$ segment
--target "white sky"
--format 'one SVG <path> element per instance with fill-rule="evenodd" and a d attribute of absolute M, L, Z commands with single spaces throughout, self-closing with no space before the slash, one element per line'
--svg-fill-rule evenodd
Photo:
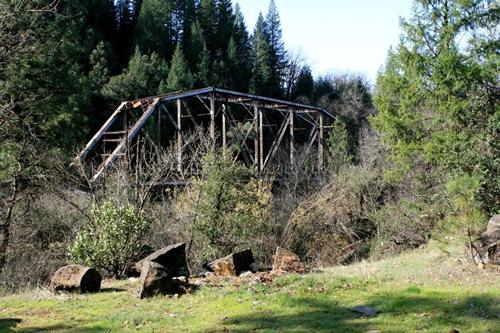
<path fill-rule="evenodd" d="M 324 74 L 330 72 L 344 72 L 349 71 L 365 74 L 370 81 L 374 82 L 379 68 L 384 64 L 389 47 L 397 45 L 400 33 L 399 24 L 399 17 L 409 17 L 413 0 L 275 0 L 280 14 L 285 45 L 287 49 L 296 50 L 301 50 L 312 67 L 314 74 Z M 235 0 L 241 7 L 246 19 L 248 30 L 252 32 L 260 10 L 266 15 L 270 0 Z"/>

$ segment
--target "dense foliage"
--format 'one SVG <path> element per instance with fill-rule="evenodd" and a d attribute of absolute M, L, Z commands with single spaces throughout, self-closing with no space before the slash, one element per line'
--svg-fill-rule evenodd
<path fill-rule="evenodd" d="M 500 9 L 497 3 L 489 0 L 415 0 L 412 16 L 402 21 L 401 42 L 391 50 L 373 88 L 363 77 L 354 74 L 313 76 L 312 71 L 301 55 L 286 49 L 282 36 L 281 21 L 275 1 L 271 0 L 267 13 L 261 14 L 250 33 L 240 8 L 229 0 L 92 0 L 86 1 L 12 0 L 0 2 L 0 284 L 12 286 L 11 275 L 26 276 L 26 261 L 35 268 L 50 262 L 33 281 L 46 281 L 51 267 L 67 261 L 65 250 L 71 242 L 74 259 L 120 275 L 131 256 L 145 240 L 157 247 L 180 241 L 188 243 L 188 250 L 208 260 L 248 246 L 269 260 L 277 244 L 291 247 L 308 260 L 331 264 L 393 253 L 423 245 L 432 237 L 441 238 L 452 232 L 470 235 L 500 208 L 499 94 L 498 85 L 500 59 L 498 27 Z M 173 151 L 161 153 L 162 159 L 137 161 L 135 171 L 110 172 L 105 188 L 91 188 L 86 195 L 74 190 L 82 185 L 82 180 L 66 167 L 75 150 L 94 134 L 120 101 L 206 86 L 215 86 L 318 105 L 336 114 L 337 122 L 328 125 L 327 167 L 318 172 L 315 152 L 297 146 L 297 163 L 284 173 L 272 193 L 269 185 L 255 178 L 251 169 L 224 158 L 224 154 L 210 155 L 201 164 L 198 159 L 212 149 L 211 143 L 197 145 L 199 176 L 184 191 L 158 192 L 151 185 L 176 172 Z M 228 150 L 234 149 L 237 133 L 228 130 Z M 241 125 L 245 132 L 251 125 L 249 120 Z M 150 223 L 155 235 L 146 232 Z M 197 140 L 209 136 L 199 132 Z M 121 181 L 113 187 L 113 177 Z"/>
<path fill-rule="evenodd" d="M 493 2 L 480 0 L 452 1 L 436 1 L 420 0 L 415 2 L 414 16 L 402 23 L 403 33 L 400 44 L 390 52 L 386 65 L 378 77 L 375 101 L 379 114 L 371 122 L 381 134 L 383 142 L 387 144 L 394 167 L 389 173 L 393 177 L 399 179 L 418 164 L 427 166 L 428 170 L 443 170 L 451 178 L 467 176 L 476 180 L 469 183 L 480 205 L 486 211 L 493 213 L 499 209 L 500 187 L 498 181 L 500 158 L 498 143 L 499 116 L 498 99 L 498 71 L 500 60 L 498 53 L 498 25 L 500 10 Z"/>
<path fill-rule="evenodd" d="M 95 207 L 92 213 L 92 223 L 77 234 L 75 240 L 70 249 L 70 253 L 71 257 L 75 262 L 97 268 L 108 272 L 117 277 L 122 275 L 134 256 L 140 251 L 142 245 L 142 241 L 151 224 L 150 219 L 142 213 L 131 206 L 125 207 L 117 207 L 110 201 L 103 203 L 101 207 Z"/>
<path fill-rule="evenodd" d="M 251 167 L 247 167 L 239 163 L 233 164 L 230 158 L 225 158 L 219 153 L 210 153 L 204 157 L 202 175 L 199 179 L 194 180 L 189 189 L 178 198 L 177 208 L 184 215 L 188 215 L 193 229 L 193 236 L 201 249 L 199 253 L 200 259 L 212 260 L 237 250 L 252 249 L 256 255 L 261 255 L 263 245 L 260 241 L 269 229 L 268 223 L 272 197 L 269 184 L 256 178 Z"/>

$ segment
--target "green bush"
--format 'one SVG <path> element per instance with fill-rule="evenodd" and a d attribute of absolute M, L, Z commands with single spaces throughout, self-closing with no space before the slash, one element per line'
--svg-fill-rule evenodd
<path fill-rule="evenodd" d="M 78 263 L 94 267 L 108 272 L 117 277 L 121 276 L 124 272 L 131 259 L 140 249 L 142 244 L 142 240 L 151 225 L 151 221 L 147 218 L 143 212 L 138 210 L 131 206 L 123 207 L 118 207 L 108 201 L 103 203 L 101 207 L 92 209 L 93 223 L 82 230 L 78 233 L 74 242 L 70 249 L 70 255 L 73 260 Z"/>
<path fill-rule="evenodd" d="M 246 248 L 251 248 L 259 256 L 268 222 L 272 196 L 269 184 L 255 178 L 252 169 L 239 163 L 233 163 L 232 159 L 224 158 L 220 153 L 210 153 L 204 158 L 201 178 L 193 180 L 187 191 L 177 199 L 176 208 L 178 215 L 185 215 L 184 219 L 191 219 L 193 241 L 196 245 L 199 259 L 204 260 L 210 260 Z"/>

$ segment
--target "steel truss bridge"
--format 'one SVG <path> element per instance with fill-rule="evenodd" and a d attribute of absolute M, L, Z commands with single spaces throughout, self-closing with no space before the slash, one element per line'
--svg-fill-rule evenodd
<path fill-rule="evenodd" d="M 182 177 L 188 177 L 189 173 L 184 170 L 190 151 L 189 146 L 195 144 L 188 139 L 189 132 L 200 128 L 204 129 L 214 148 L 221 148 L 223 152 L 229 152 L 234 160 L 253 166 L 261 175 L 278 163 L 293 167 L 300 154 L 315 155 L 317 170 L 321 170 L 325 163 L 325 140 L 328 130 L 335 120 L 335 116 L 323 108 L 282 100 L 211 87 L 202 89 L 143 98 L 122 103 L 76 157 L 83 164 L 93 161 L 96 167 L 92 171 L 91 182 L 97 182 L 120 159 L 125 157 L 129 147 L 143 135 L 153 131 L 154 135 L 148 135 L 160 146 L 171 146 L 175 150 L 177 167 Z"/>

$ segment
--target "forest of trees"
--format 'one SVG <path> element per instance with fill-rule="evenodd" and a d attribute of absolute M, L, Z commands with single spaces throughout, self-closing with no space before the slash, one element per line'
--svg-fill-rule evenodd
<path fill-rule="evenodd" d="M 268 11 L 258 17 L 255 27 L 249 31 L 239 6 L 230 0 L 36 0 L 30 1 L 0 1 L 0 189 L 1 215 L 0 272 L 9 259 L 7 253 L 30 252 L 30 257 L 12 256 L 11 271 L 17 270 L 23 260 L 60 262 L 67 256 L 67 243 L 73 240 L 76 228 L 92 214 L 60 194 L 76 182 L 68 166 L 76 152 L 99 128 L 121 101 L 170 92 L 212 86 L 319 105 L 336 114 L 338 119 L 328 139 L 330 168 L 321 177 L 307 178 L 307 162 L 302 163 L 277 193 L 267 200 L 272 201 L 272 240 L 278 244 L 286 244 L 307 259 L 330 258 L 329 263 L 342 263 L 359 258 L 418 246 L 440 233 L 476 231 L 490 214 L 497 213 L 500 207 L 499 100 L 498 80 L 500 63 L 498 26 L 500 9 L 493 0 L 415 0 L 411 17 L 403 20 L 400 43 L 391 49 L 373 88 L 363 77 L 356 74 L 313 76 L 311 69 L 301 55 L 286 49 L 283 40 L 279 14 L 275 2 L 271 0 Z M 46 199 L 47 192 L 70 204 L 72 213 L 58 211 L 63 205 L 54 206 L 55 199 Z M 353 251 L 341 261 L 334 251 L 344 241 Z M 47 274 L 46 264 L 39 268 Z"/>
<path fill-rule="evenodd" d="M 265 16 L 260 16 L 254 30 L 249 33 L 241 9 L 229 0 L 122 0 L 118 1 L 108 0 L 74 1 L 60 0 L 51 11 L 51 1 L 32 1 L 28 4 L 9 2 L 1 5 L 4 12 L 11 10 L 14 16 L 6 17 L 2 24 L 6 32 L 4 45 L 16 44 L 20 51 L 10 50 L 12 56 L 2 60 L 2 75 L 14 90 L 3 90 L 2 100 L 26 100 L 26 108 L 32 108 L 27 94 L 37 101 L 36 108 L 29 113 L 43 118 L 43 126 L 37 129 L 40 135 L 46 137 L 52 146 L 69 153 L 91 136 L 120 101 L 161 94 L 173 91 L 212 86 L 282 98 L 314 97 L 311 71 L 304 62 L 300 63 L 286 52 L 282 37 L 279 13 L 274 1 L 270 1 L 269 10 Z M 16 38 L 24 39 L 23 32 L 27 29 L 33 33 L 21 45 Z M 293 62 L 293 71 L 288 70 Z"/>

